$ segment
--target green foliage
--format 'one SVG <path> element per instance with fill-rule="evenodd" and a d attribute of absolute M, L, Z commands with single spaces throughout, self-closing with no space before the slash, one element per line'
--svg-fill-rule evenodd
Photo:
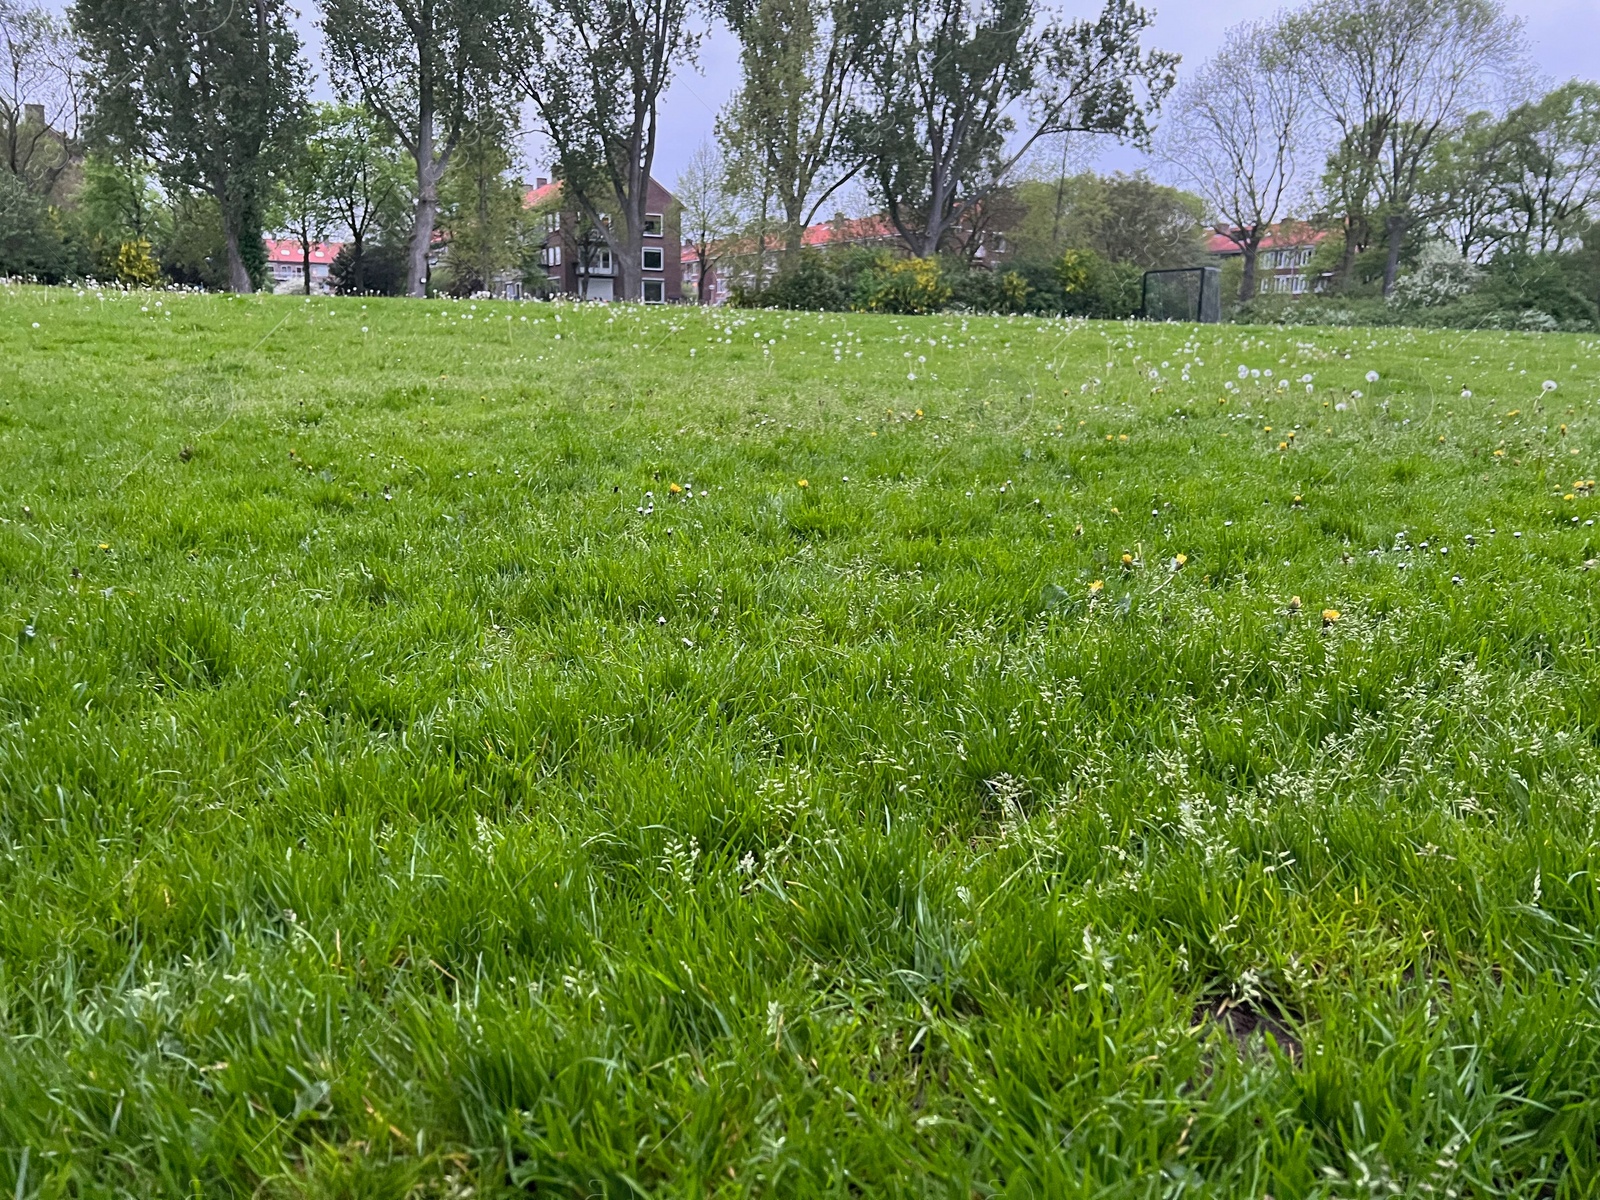
<path fill-rule="evenodd" d="M 838 278 L 821 256 L 813 252 L 801 252 L 783 265 L 762 297 L 762 304 L 778 308 L 826 312 L 841 311 L 848 307 L 845 292 Z"/>
<path fill-rule="evenodd" d="M 270 194 L 270 164 L 292 132 L 301 97 L 303 66 L 287 11 L 270 0 L 76 0 L 72 17 L 94 80 L 96 103 L 91 131 L 96 147 L 156 163 L 169 192 L 204 192 L 214 201 L 224 243 L 223 279 L 232 290 L 249 291 L 266 276 L 261 236 Z M 192 248 L 182 246 L 173 257 L 192 257 Z"/>
<path fill-rule="evenodd" d="M 944 279 L 939 261 L 934 258 L 894 258 L 884 253 L 875 261 L 872 269 L 858 285 L 857 306 L 867 311 L 903 314 L 925 314 L 939 311 L 951 298 L 951 289 Z"/>
<path fill-rule="evenodd" d="M 947 265 L 945 274 L 950 285 L 952 306 L 968 311 L 986 313 L 1019 313 L 1031 311 L 1035 290 L 1025 275 L 1013 269 L 999 270 L 969 269 L 963 264 Z"/>
<path fill-rule="evenodd" d="M 1105 176 L 1087 172 L 1054 180 L 1024 180 L 1016 190 L 1024 213 L 1008 238 L 1020 256 L 1052 258 L 1065 249 L 1090 250 L 1110 261 L 1132 263 L 1146 269 L 1197 265 L 1205 261 L 1205 203 L 1194 194 L 1154 182 L 1143 172 Z"/>
<path fill-rule="evenodd" d="M 0 276 L 17 276 L 55 283 L 79 274 L 83 268 L 79 248 L 64 225 L 60 212 L 31 190 L 16 176 L 0 169 Z"/>
<path fill-rule="evenodd" d="M 518 262 L 525 222 L 522 201 L 525 189 L 510 175 L 511 159 L 507 143 L 512 131 L 503 121 L 491 116 L 475 124 L 463 138 L 441 183 L 441 227 L 449 242 L 442 269 L 444 290 L 457 297 L 493 290 L 499 277 L 509 274 Z"/>
<path fill-rule="evenodd" d="M 391 241 L 379 241 L 359 245 L 350 241 L 340 248 L 329 268 L 330 285 L 337 294 L 348 296 L 400 296 L 405 294 L 407 285 L 407 255 L 405 244 Z"/>
<path fill-rule="evenodd" d="M 0 1187 L 7 1196 L 679 1197 L 1582 1196 L 1600 1172 L 1594 923 L 1600 908 L 1600 590 L 1593 587 L 1600 449 L 1600 346 L 1592 335 L 1253 328 L 562 305 L 106 294 L 0 287 L 0 1000 Z"/>
<path fill-rule="evenodd" d="M 1126 0 L 1109 0 L 1095 20 L 1082 19 L 1066 24 L 1038 0 L 937 0 L 933 4 L 902 2 L 870 21 L 870 55 L 850 138 L 874 199 L 910 236 L 910 252 L 927 258 L 949 249 L 964 219 L 993 192 L 1040 137 L 1069 130 L 1109 134 L 1141 144 L 1148 140 L 1149 118 L 1174 84 L 1176 57 L 1140 45 L 1154 18 L 1144 9 Z M 1013 112 L 1029 110 L 1026 134 L 1016 138 Z"/>
<path fill-rule="evenodd" d="M 1064 297 L 1064 310 L 1068 315 L 1114 319 L 1122 319 L 1136 314 L 1140 306 L 1143 271 L 1138 265 L 1126 262 L 1110 262 L 1095 252 L 1086 250 L 1067 250 L 1058 261 L 1055 269 Z"/>

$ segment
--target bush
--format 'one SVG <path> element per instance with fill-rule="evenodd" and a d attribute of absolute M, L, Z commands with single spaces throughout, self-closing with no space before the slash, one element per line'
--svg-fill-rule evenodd
<path fill-rule="evenodd" d="M 842 311 L 847 307 L 845 292 L 837 277 L 818 254 L 803 252 L 782 267 L 762 298 L 764 305 L 785 309 L 820 311 Z"/>
<path fill-rule="evenodd" d="M 1403 308 L 1431 308 L 1453 303 L 1466 297 L 1475 290 L 1484 275 L 1482 269 L 1464 259 L 1452 244 L 1432 241 L 1422 249 L 1415 269 L 1398 279 L 1390 297 L 1390 303 Z"/>
<path fill-rule="evenodd" d="M 150 241 L 142 239 L 120 243 L 114 261 L 114 271 L 117 282 L 129 287 L 153 288 L 161 281 L 160 269 L 151 252 Z"/>
<path fill-rule="evenodd" d="M 1125 262 L 1110 262 L 1091 250 L 1067 250 L 1056 264 L 1056 272 L 1063 295 L 1063 310 L 1069 315 L 1110 319 L 1123 319 L 1136 315 L 1140 308 L 1143 271 L 1136 264 Z"/>
<path fill-rule="evenodd" d="M 995 313 L 1020 313 L 1032 311 L 1030 302 L 1034 289 L 1029 280 L 1017 270 L 991 270 L 967 267 L 966 269 L 948 273 L 952 303 L 959 308 L 972 312 Z"/>
<path fill-rule="evenodd" d="M 0 170 L 0 276 L 25 276 L 54 284 L 82 273 L 78 247 L 63 228 L 59 213 L 27 188 L 23 182 L 10 172 Z"/>
<path fill-rule="evenodd" d="M 339 251 L 329 269 L 330 282 L 337 295 L 402 295 L 405 290 L 407 269 L 406 250 L 403 245 L 384 243 L 364 245 L 358 254 L 354 243 L 347 243 Z"/>
<path fill-rule="evenodd" d="M 872 271 L 863 277 L 858 292 L 858 307 L 872 311 L 905 315 L 919 315 L 940 311 L 951 298 L 951 288 L 945 283 L 939 262 L 931 258 L 895 259 L 884 253 L 874 264 Z"/>

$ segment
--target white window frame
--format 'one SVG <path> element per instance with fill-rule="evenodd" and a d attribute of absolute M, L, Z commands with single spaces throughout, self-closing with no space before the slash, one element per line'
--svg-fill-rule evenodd
<path fill-rule="evenodd" d="M 665 280 L 641 280 L 641 299 L 643 303 L 652 304 L 664 304 L 666 300 L 665 293 Z M 653 286 L 660 289 L 659 298 L 653 300 L 649 298 L 649 289 Z"/>
<path fill-rule="evenodd" d="M 644 247 L 641 251 L 641 269 L 645 271 L 664 272 L 665 268 L 665 252 L 664 247 Z M 652 255 L 656 256 L 657 261 L 655 266 L 650 266 L 650 259 Z"/>
<path fill-rule="evenodd" d="M 647 237 L 660 238 L 664 237 L 664 214 L 646 212 L 645 217 L 646 227 L 643 236 Z M 652 220 L 655 224 L 655 232 L 651 233 L 648 227 Z"/>

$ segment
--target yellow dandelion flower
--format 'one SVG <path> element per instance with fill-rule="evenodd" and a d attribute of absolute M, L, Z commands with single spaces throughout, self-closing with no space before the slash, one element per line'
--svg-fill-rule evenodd
<path fill-rule="evenodd" d="M 797 486 L 802 489 L 807 489 L 809 486 L 808 480 L 802 477 L 798 482 Z"/>
<path fill-rule="evenodd" d="M 1330 626 L 1337 622 L 1340 618 L 1341 614 L 1335 609 L 1330 608 L 1322 610 L 1322 620 L 1325 627 Z"/>
<path fill-rule="evenodd" d="M 681 494 L 683 490 L 682 486 L 675 482 L 674 482 L 669 485 L 669 493 L 674 495 Z"/>
<path fill-rule="evenodd" d="M 1175 562 L 1180 568 L 1186 564 L 1188 560 L 1188 556 L 1184 553 L 1180 553 L 1175 556 Z"/>
<path fill-rule="evenodd" d="M 1290 598 L 1288 606 L 1289 613 L 1297 613 L 1302 608 L 1302 601 L 1300 596 L 1296 595 Z"/>
<path fill-rule="evenodd" d="M 1131 553 L 1124 553 L 1121 557 L 1121 562 L 1124 568 L 1131 568 L 1134 560 Z"/>
<path fill-rule="evenodd" d="M 1126 442 L 1129 440 L 1128 435 L 1124 434 L 1119 436 L 1119 441 Z"/>
<path fill-rule="evenodd" d="M 1091 596 L 1097 595 L 1103 590 L 1104 584 L 1103 580 L 1095 580 L 1089 585 L 1089 589 Z"/>

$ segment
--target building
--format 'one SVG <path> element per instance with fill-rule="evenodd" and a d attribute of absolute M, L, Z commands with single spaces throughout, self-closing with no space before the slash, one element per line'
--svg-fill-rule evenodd
<path fill-rule="evenodd" d="M 560 182 L 540 178 L 524 198 L 525 209 L 542 210 L 543 238 L 538 261 L 548 274 L 552 291 L 585 300 L 606 301 L 624 298 L 649 303 L 676 303 L 683 299 L 683 270 L 676 201 L 670 193 L 653 178 L 649 181 L 644 238 L 637 272 L 638 294 L 625 297 L 618 295 L 620 273 L 601 231 L 592 227 L 572 205 L 562 201 Z"/>
<path fill-rule="evenodd" d="M 1308 273 L 1316 248 L 1329 234 L 1302 222 L 1284 221 L 1272 225 L 1262 239 L 1257 256 L 1257 287 L 1260 294 L 1282 294 L 1299 295 L 1323 290 L 1324 277 L 1312 278 Z M 1233 258 L 1242 258 L 1243 250 L 1224 233 L 1214 232 L 1208 240 L 1207 252 L 1220 262 Z"/>
<path fill-rule="evenodd" d="M 273 283 L 273 291 L 282 294 L 302 293 L 304 289 L 304 266 L 305 257 L 302 245 L 297 239 L 263 239 Z M 311 289 L 313 294 L 323 295 L 332 294 L 331 265 L 344 244 L 337 242 L 318 242 L 310 246 L 311 274 Z"/>

